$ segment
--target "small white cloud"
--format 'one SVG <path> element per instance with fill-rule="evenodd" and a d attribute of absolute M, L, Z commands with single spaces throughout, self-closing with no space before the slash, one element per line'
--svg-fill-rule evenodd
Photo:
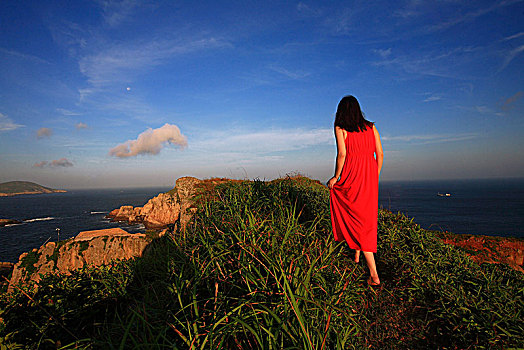
<path fill-rule="evenodd" d="M 81 113 L 76 112 L 61 108 L 57 108 L 56 110 L 63 115 L 70 116 L 74 116 L 81 115 Z"/>
<path fill-rule="evenodd" d="M 131 76 L 138 71 L 149 69 L 154 66 L 158 66 L 173 57 L 199 51 L 222 48 L 232 46 L 229 42 L 219 38 L 208 37 L 189 40 L 173 39 L 151 40 L 139 43 L 135 43 L 130 45 L 113 45 L 108 48 L 83 57 L 79 61 L 79 66 L 81 73 L 85 75 L 88 79 L 90 86 L 79 90 L 81 99 L 92 93 L 97 92 L 99 88 L 107 86 L 116 81 L 128 82 Z"/>
<path fill-rule="evenodd" d="M 431 95 L 433 96 L 430 96 L 423 100 L 423 102 L 431 102 L 441 100 L 441 97 L 436 95 Z"/>
<path fill-rule="evenodd" d="M 310 75 L 310 73 L 302 71 L 291 71 L 284 68 L 275 66 L 271 66 L 270 69 L 285 76 L 290 79 L 295 80 L 302 79 Z"/>
<path fill-rule="evenodd" d="M 0 113 L 0 131 L 8 131 L 17 129 L 21 127 L 24 127 L 24 125 L 16 124 L 6 115 Z"/>
<path fill-rule="evenodd" d="M 42 161 L 34 164 L 33 167 L 38 168 L 53 168 L 68 167 L 72 167 L 73 163 L 66 158 L 60 158 L 62 159 L 55 160 L 49 161 L 51 162 L 46 161 Z"/>
<path fill-rule="evenodd" d="M 485 114 L 493 112 L 487 107 L 485 106 L 475 106 L 474 109 L 479 113 Z"/>
<path fill-rule="evenodd" d="M 421 144 L 441 143 L 448 142 L 462 141 L 472 139 L 477 137 L 479 135 L 472 133 L 466 133 L 462 134 L 443 134 L 415 135 L 410 135 L 388 136 L 382 136 L 381 139 L 387 142 L 395 142 L 393 141 L 402 142 L 410 142 Z"/>
<path fill-rule="evenodd" d="M 82 122 L 80 122 L 76 124 L 76 129 L 80 130 L 81 129 L 87 129 L 88 127 L 88 125 Z"/>
<path fill-rule="evenodd" d="M 334 144 L 334 139 L 333 129 L 329 128 L 315 129 L 302 129 L 295 128 L 291 129 L 261 130 L 253 132 L 242 130 L 235 130 L 224 132 L 219 132 L 215 131 L 212 135 L 206 135 L 203 140 L 195 142 L 191 148 L 201 150 L 211 150 L 222 153 L 231 153 L 231 150 L 242 150 L 242 153 L 249 153 L 250 156 L 257 155 L 264 156 L 276 152 L 296 151 L 306 148 Z"/>
<path fill-rule="evenodd" d="M 520 53 L 524 51 L 524 45 L 522 45 L 514 49 L 507 53 L 506 57 L 501 67 L 498 71 L 499 72 L 505 69 Z"/>
<path fill-rule="evenodd" d="M 383 58 L 386 58 L 390 56 L 392 52 L 392 49 L 390 48 L 386 49 L 376 49 L 372 51 L 377 54 Z"/>
<path fill-rule="evenodd" d="M 509 36 L 501 40 L 503 41 L 507 41 L 515 39 L 520 37 L 524 35 L 524 32 L 519 32 L 519 33 Z"/>
<path fill-rule="evenodd" d="M 297 10 L 301 15 L 309 17 L 315 17 L 320 15 L 321 13 L 321 11 L 306 4 L 302 2 L 299 2 L 296 7 Z"/>
<path fill-rule="evenodd" d="M 37 138 L 39 138 L 50 137 L 52 134 L 52 129 L 44 127 L 43 127 L 37 130 Z"/>
<path fill-rule="evenodd" d="M 187 146 L 187 140 L 176 125 L 171 125 L 166 123 L 165 125 L 157 129 L 148 129 L 144 132 L 140 134 L 136 140 L 129 140 L 126 142 L 118 145 L 110 150 L 109 155 L 124 158 L 140 155 L 138 154 L 146 154 L 155 155 L 159 153 L 166 143 L 177 145 L 183 148 Z"/>

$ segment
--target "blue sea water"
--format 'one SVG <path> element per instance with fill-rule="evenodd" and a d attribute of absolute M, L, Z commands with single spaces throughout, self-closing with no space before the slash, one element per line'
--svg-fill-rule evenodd
<path fill-rule="evenodd" d="M 524 216 L 524 179 L 492 179 L 486 180 L 427 181 L 409 182 L 384 182 L 379 185 L 379 206 L 394 212 L 403 212 L 406 216 L 414 218 L 416 223 L 427 229 L 445 231 L 461 234 L 475 234 L 512 237 L 524 237 L 524 227 L 522 223 Z M 446 197 L 438 196 L 438 193 L 444 194 L 448 193 L 452 196 Z"/>
<path fill-rule="evenodd" d="M 110 211 L 124 205 L 142 206 L 151 198 L 162 192 L 167 192 L 171 188 L 141 188 L 137 189 L 72 190 L 65 193 L 59 193 L 32 195 L 24 195 L 9 197 L 0 197 L 0 218 L 16 219 L 23 224 L 0 227 L 0 261 L 17 262 L 20 254 L 40 246 L 49 240 L 57 241 L 57 233 L 56 228 L 60 228 L 60 240 L 67 239 L 75 236 L 82 231 L 118 227 L 123 227 L 126 231 L 134 233 L 146 231 L 143 225 L 130 226 L 111 222 L 105 217 Z"/>
<path fill-rule="evenodd" d="M 461 233 L 505 236 L 524 237 L 524 228 L 521 224 L 524 217 L 524 179 L 492 180 L 427 181 L 413 182 L 384 182 L 379 185 L 379 205 L 394 212 L 401 212 L 415 219 L 423 228 Z M 0 227 L 0 261 L 16 262 L 20 254 L 40 246 L 49 240 L 57 241 L 56 228 L 60 228 L 60 240 L 75 236 L 81 231 L 116 227 L 120 225 L 104 218 L 108 212 L 123 205 L 143 206 L 149 199 L 170 188 L 146 188 L 148 189 L 94 190 L 75 190 L 64 193 L 7 197 L 0 197 L 0 218 L 18 219 L 23 224 L 4 227 Z M 123 226 L 128 232 L 144 232 L 143 225 Z M 439 197 L 439 193 L 450 193 L 451 197 Z"/>

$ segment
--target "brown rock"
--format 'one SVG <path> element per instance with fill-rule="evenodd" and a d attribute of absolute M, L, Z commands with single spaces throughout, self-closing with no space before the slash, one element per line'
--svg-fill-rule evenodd
<path fill-rule="evenodd" d="M 115 221 L 125 221 L 131 223 L 143 223 L 148 228 L 159 229 L 167 227 L 169 225 L 173 225 L 180 221 L 180 226 L 184 229 L 196 210 L 193 206 L 193 199 L 200 184 L 208 180 L 203 181 L 192 177 L 182 177 L 177 180 L 174 189 L 166 193 L 162 193 L 151 199 L 142 207 L 123 206 L 110 212 L 107 217 Z"/>
<path fill-rule="evenodd" d="M 38 283 L 43 275 L 50 273 L 57 273 L 69 274 L 74 270 L 87 266 L 98 266 L 107 264 L 114 260 L 123 260 L 141 256 L 146 247 L 152 239 L 143 234 L 131 234 L 121 229 L 112 229 L 89 231 L 84 231 L 80 233 L 73 239 L 56 243 L 51 241 L 38 249 L 34 249 L 30 252 L 21 255 L 18 263 L 14 265 L 12 276 L 9 283 L 8 292 L 12 291 L 16 286 L 31 281 Z"/>
<path fill-rule="evenodd" d="M 78 234 L 74 239 L 74 241 L 84 241 L 99 237 L 112 237 L 119 236 L 146 237 L 146 234 L 131 234 L 124 230 L 120 228 L 113 228 L 109 229 L 103 229 L 99 230 L 83 231 Z"/>

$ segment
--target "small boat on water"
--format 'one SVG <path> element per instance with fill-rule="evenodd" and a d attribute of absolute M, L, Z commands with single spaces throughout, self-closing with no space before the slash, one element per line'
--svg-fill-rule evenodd
<path fill-rule="evenodd" d="M 449 193 L 439 193 L 441 192 L 437 193 L 438 196 L 445 197 L 451 197 L 451 194 Z"/>

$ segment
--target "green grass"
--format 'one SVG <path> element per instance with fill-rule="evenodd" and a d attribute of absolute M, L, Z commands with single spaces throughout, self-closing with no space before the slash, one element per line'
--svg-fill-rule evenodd
<path fill-rule="evenodd" d="M 33 192 L 44 192 L 53 191 L 53 189 L 46 187 L 40 185 L 32 182 L 22 181 L 12 181 L 10 182 L 0 183 L 0 193 L 6 193 L 10 194 L 10 193 Z"/>
<path fill-rule="evenodd" d="M 71 344 L 81 348 L 268 349 L 350 349 L 357 348 L 398 349 L 511 348 L 523 345 L 524 276 L 504 265 L 476 265 L 460 250 L 444 244 L 433 233 L 424 230 L 403 215 L 381 210 L 379 218 L 378 268 L 384 285 L 381 289 L 372 289 L 366 285 L 367 269 L 351 261 L 352 253 L 345 244 L 334 243 L 331 232 L 327 188 L 313 181 L 301 177 L 264 182 L 260 181 L 227 183 L 201 194 L 198 201 L 199 209 L 186 231 L 154 239 L 141 258 L 96 269 L 81 269 L 69 277 L 51 276 L 44 278 L 40 289 L 0 295 L 0 344 L 24 344 L 31 348 Z"/>

